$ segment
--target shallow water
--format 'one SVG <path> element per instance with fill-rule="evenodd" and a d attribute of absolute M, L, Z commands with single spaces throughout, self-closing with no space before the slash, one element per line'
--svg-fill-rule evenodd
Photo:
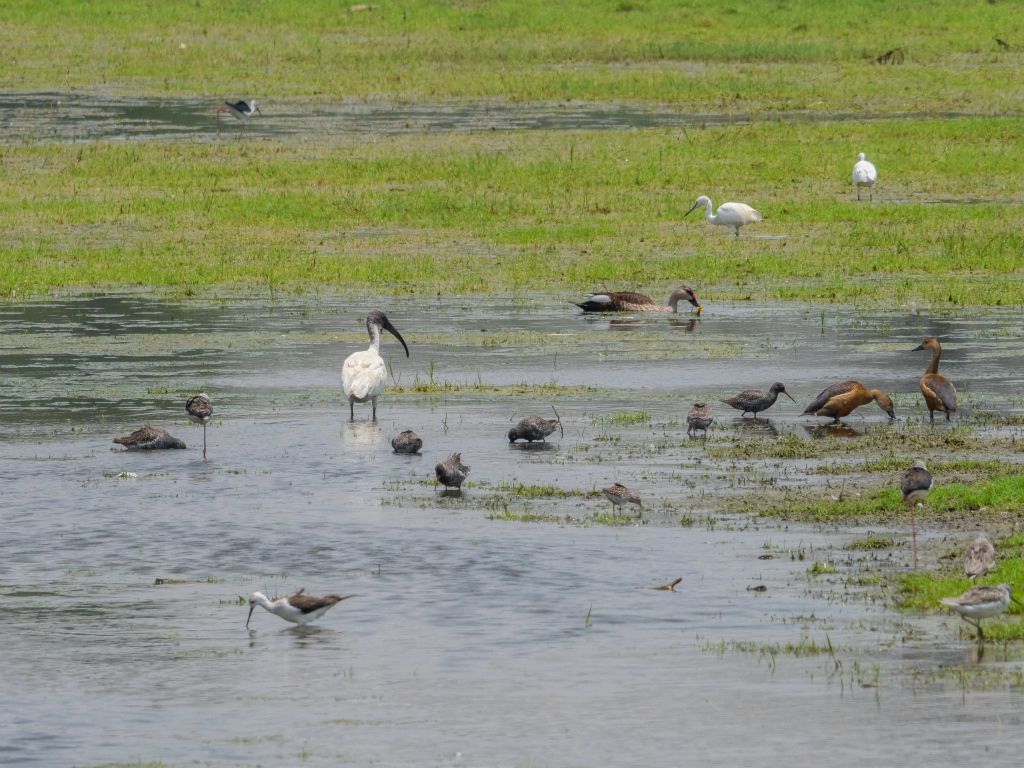
<path fill-rule="evenodd" d="M 372 137 L 380 135 L 521 130 L 612 130 L 685 127 L 758 122 L 859 122 L 887 119 L 955 119 L 971 116 L 959 113 L 914 113 L 882 115 L 808 111 L 775 112 L 759 114 L 729 113 L 688 113 L 657 106 L 579 102 L 552 102 L 517 104 L 497 102 L 442 102 L 431 104 L 406 104 L 380 101 L 300 104 L 259 100 L 262 113 L 247 122 L 246 135 L 283 138 Z M 91 93 L 0 91 L 0 143 L 108 140 L 174 140 L 205 141 L 238 137 L 241 125 L 231 117 L 223 116 L 219 132 L 214 110 L 223 102 L 214 98 L 133 98 Z"/>
<path fill-rule="evenodd" d="M 892 391 L 902 418 L 922 419 L 915 387 L 927 355 L 909 352 L 925 334 L 940 335 L 946 347 L 943 368 L 963 392 L 966 415 L 1006 400 L 1019 413 L 1024 351 L 1017 312 L 951 317 L 781 305 L 714 305 L 700 322 L 666 316 L 584 317 L 561 298 L 348 301 L 340 298 L 181 302 L 117 296 L 0 305 L 0 491 L 5 533 L 0 545 L 0 603 L 6 612 L 0 661 L 0 763 L 39 766 L 157 760 L 173 765 L 572 765 L 643 764 L 771 765 L 822 755 L 834 766 L 959 761 L 987 742 L 986 762 L 1004 765 L 1019 755 L 1011 733 L 1022 724 L 1020 688 L 1001 682 L 977 691 L 940 671 L 977 668 L 976 650 L 949 617 L 899 617 L 880 605 L 850 599 L 840 577 L 807 578 L 809 562 L 833 558 L 858 531 L 829 532 L 729 518 L 680 527 L 678 517 L 707 514 L 692 465 L 703 449 L 678 426 L 690 401 L 782 379 L 800 405 L 781 400 L 759 425 L 717 410 L 722 434 L 807 433 L 799 408 L 831 381 L 854 376 Z M 362 405 L 350 424 L 338 392 L 340 361 L 365 343 L 361 317 L 380 305 L 410 343 L 411 359 L 387 336 L 383 346 L 398 381 L 594 386 L 564 395 L 384 395 L 375 425 Z M 617 479 L 643 492 L 650 524 L 618 527 L 492 521 L 480 503 L 498 482 L 516 480 L 590 490 Z M 283 595 L 301 586 L 313 593 L 357 594 L 307 629 L 296 629 L 257 608 L 251 635 L 238 597 L 256 589 Z M 545 448 L 510 447 L 504 437 L 511 417 L 547 410 L 553 402 L 566 425 Z M 149 420 L 188 442 L 189 450 L 148 454 L 113 452 L 110 439 Z M 475 484 L 457 498 L 434 493 L 431 466 L 451 450 L 462 450 Z M 201 430 L 182 419 L 184 393 L 203 388 L 214 398 L 208 463 L 201 458 Z M 760 644 L 827 640 L 838 655 L 761 654 Z M 536 504 L 581 519 L 607 509 L 600 498 L 575 497 Z M 402 428 L 415 428 L 425 440 L 424 456 L 394 456 L 386 442 Z M 990 647 L 980 664 L 998 674 L 1022 669 L 1019 650 Z M 617 428 L 600 417 L 643 407 L 653 424 Z M 885 416 L 872 406 L 848 423 L 859 430 L 881 429 Z M 667 435 L 675 445 L 668 455 L 642 451 Z M 676 594 L 649 589 L 682 576 Z"/>

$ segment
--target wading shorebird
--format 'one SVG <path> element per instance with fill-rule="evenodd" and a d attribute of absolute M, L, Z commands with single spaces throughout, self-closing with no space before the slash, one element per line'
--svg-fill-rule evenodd
<path fill-rule="evenodd" d="M 213 411 L 209 397 L 206 393 L 202 393 L 189 397 L 186 402 L 185 409 L 189 419 L 194 422 L 201 424 L 203 428 L 203 458 L 206 459 L 207 455 L 206 427 L 212 416 Z"/>
<path fill-rule="evenodd" d="M 710 406 L 706 403 L 694 403 L 689 410 L 687 417 L 688 428 L 687 433 L 689 437 L 693 437 L 693 433 L 698 430 L 704 432 L 704 436 L 706 436 L 708 428 L 714 420 Z"/>
<path fill-rule="evenodd" d="M 235 102 L 226 102 L 216 110 L 217 124 L 217 132 L 220 133 L 220 115 L 225 112 L 231 114 L 235 119 L 240 121 L 241 125 L 240 138 L 244 133 L 246 124 L 251 117 L 256 113 L 263 114 L 254 100 L 247 101 L 242 100 Z"/>
<path fill-rule="evenodd" d="M 391 440 L 391 444 L 395 453 L 402 454 L 416 454 L 422 448 L 423 442 L 413 430 L 405 430 Z"/>
<path fill-rule="evenodd" d="M 620 483 L 614 483 L 613 485 L 603 488 L 602 492 L 605 496 L 613 505 L 613 514 L 617 514 L 618 508 L 626 504 L 636 504 L 640 509 L 642 514 L 643 505 L 640 496 L 634 493 Z"/>
<path fill-rule="evenodd" d="M 342 372 L 342 389 L 350 404 L 350 418 L 354 421 L 354 403 L 372 402 L 372 419 L 376 420 L 377 397 L 384 391 L 387 377 L 387 367 L 379 351 L 381 329 L 387 330 L 400 341 L 408 358 L 409 351 L 406 343 L 401 335 L 394 327 L 383 312 L 376 310 L 369 313 L 366 319 L 366 326 L 372 343 L 367 350 L 353 353 L 344 360 Z"/>
<path fill-rule="evenodd" d="M 523 418 L 513 427 L 508 431 L 507 436 L 510 443 L 514 443 L 521 439 L 531 443 L 535 441 L 545 441 L 545 437 L 553 433 L 556 428 L 561 429 L 561 423 L 556 413 L 556 419 L 547 419 L 537 416 L 528 416 Z"/>
<path fill-rule="evenodd" d="M 746 204 L 734 202 L 728 202 L 719 206 L 716 213 L 712 215 L 712 202 L 709 197 L 701 195 L 683 217 L 687 216 L 692 212 L 703 205 L 705 209 L 705 220 L 712 225 L 731 227 L 738 239 L 740 232 L 740 228 L 748 224 L 762 221 L 763 217 L 761 213 Z"/>
<path fill-rule="evenodd" d="M 436 481 L 442 484 L 445 489 L 452 488 L 460 489 L 469 472 L 470 467 L 462 463 L 461 458 L 461 452 L 453 452 L 447 457 L 445 461 L 436 465 L 435 470 Z"/>
<path fill-rule="evenodd" d="M 985 639 L 980 623 L 982 619 L 994 617 L 1006 611 L 1011 600 L 1019 605 L 1023 605 L 1012 596 L 1012 591 L 1010 585 L 1004 583 L 995 587 L 985 586 L 976 586 L 969 589 L 957 598 L 942 598 L 939 603 L 959 613 L 962 619 L 977 629 L 979 643 Z"/>
<path fill-rule="evenodd" d="M 983 532 L 969 544 L 964 557 L 964 571 L 966 576 L 972 580 L 994 568 L 995 564 L 995 549 L 993 544 Z"/>
<path fill-rule="evenodd" d="M 887 394 L 877 389 L 868 389 L 854 379 L 832 385 L 821 392 L 800 416 L 810 415 L 832 417 L 835 423 L 857 408 L 873 401 L 888 415 L 890 419 L 895 419 L 893 403 Z"/>
<path fill-rule="evenodd" d="M 866 159 L 865 153 L 862 152 L 858 154 L 858 160 L 853 167 L 851 176 L 852 182 L 857 187 L 857 199 L 861 201 L 861 191 L 862 187 L 867 187 L 869 194 L 869 201 L 873 200 L 872 195 L 873 187 L 877 179 L 877 171 L 874 165 Z"/>
<path fill-rule="evenodd" d="M 257 605 L 269 612 L 289 622 L 299 625 L 304 625 L 312 622 L 324 615 L 328 610 L 338 603 L 355 595 L 344 596 L 334 595 L 319 597 L 304 594 L 304 587 L 292 595 L 274 600 L 270 600 L 266 595 L 258 591 L 251 594 L 249 601 L 249 614 L 245 625 L 248 630 L 252 614 Z"/>
<path fill-rule="evenodd" d="M 912 553 L 913 567 L 917 569 L 916 532 L 916 518 L 915 509 L 917 505 L 922 505 L 933 485 L 933 477 L 927 469 L 924 460 L 915 460 L 910 468 L 903 475 L 900 485 L 903 501 L 910 508 L 912 524 Z"/>
<path fill-rule="evenodd" d="M 114 438 L 112 442 L 125 446 L 129 450 L 186 449 L 186 443 L 170 435 L 166 430 L 146 425 L 125 436 Z"/>
<path fill-rule="evenodd" d="M 758 413 L 771 407 L 776 401 L 780 392 L 795 402 L 782 383 L 777 382 L 772 385 L 767 393 L 756 389 L 745 390 L 734 396 L 720 400 L 721 402 L 741 411 L 741 416 L 749 412 L 753 413 L 755 417 Z"/>
<path fill-rule="evenodd" d="M 919 381 L 919 386 L 929 411 L 930 420 L 934 421 L 934 411 L 944 412 L 948 422 L 952 414 L 958 413 L 957 394 L 952 382 L 938 373 L 939 363 L 942 351 L 941 345 L 936 337 L 927 337 L 912 351 L 928 350 L 932 351 L 932 359 L 926 371 Z"/>
<path fill-rule="evenodd" d="M 659 304 L 647 295 L 631 292 L 605 292 L 588 294 L 583 302 L 571 302 L 588 313 L 617 312 L 647 312 L 678 313 L 678 302 L 684 300 L 691 304 L 698 316 L 704 311 L 692 288 L 682 286 L 674 291 L 669 297 L 666 305 Z"/>

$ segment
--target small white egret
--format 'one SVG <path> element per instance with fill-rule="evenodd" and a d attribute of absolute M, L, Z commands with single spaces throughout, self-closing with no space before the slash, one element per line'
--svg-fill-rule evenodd
<path fill-rule="evenodd" d="M 869 201 L 873 200 L 872 193 L 873 187 L 877 179 L 877 171 L 874 165 L 865 158 L 865 153 L 862 152 L 858 154 L 858 160 L 853 167 L 852 176 L 852 183 L 856 185 L 857 189 L 857 199 L 861 200 L 861 187 L 867 187 L 869 194 Z"/>
<path fill-rule="evenodd" d="M 734 202 L 728 202 L 719 206 L 716 213 L 712 216 L 712 202 L 709 197 L 701 195 L 687 212 L 684 217 L 701 206 L 705 206 L 705 218 L 710 224 L 729 227 L 733 228 L 735 236 L 739 237 L 740 228 L 745 225 L 762 221 L 762 214 L 746 204 Z"/>
<path fill-rule="evenodd" d="M 372 419 L 376 420 L 377 397 L 384 391 L 387 375 L 387 367 L 379 352 L 381 330 L 386 329 L 400 341 L 408 357 L 409 351 L 405 341 L 383 312 L 376 310 L 367 314 L 366 325 L 372 343 L 367 350 L 354 353 L 347 357 L 343 364 L 342 377 L 342 389 L 350 404 L 350 416 L 354 421 L 354 403 L 370 400 L 372 404 Z"/>

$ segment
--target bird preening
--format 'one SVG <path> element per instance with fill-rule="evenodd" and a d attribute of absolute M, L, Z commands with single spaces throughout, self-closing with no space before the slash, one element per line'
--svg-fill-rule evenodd
<path fill-rule="evenodd" d="M 537 441 L 546 442 L 545 438 L 554 432 L 556 428 L 560 429 L 564 438 L 564 432 L 557 411 L 555 411 L 555 419 L 548 419 L 538 416 L 528 416 L 523 418 L 507 432 L 507 437 L 510 443 L 514 443 L 518 440 L 525 440 L 528 444 Z"/>
<path fill-rule="evenodd" d="M 185 409 L 189 419 L 194 422 L 202 425 L 203 429 L 203 455 L 204 461 L 207 457 L 207 449 L 206 430 L 207 424 L 212 417 L 213 411 L 210 399 L 206 393 L 201 393 L 188 398 L 185 405 Z"/>
<path fill-rule="evenodd" d="M 128 450 L 150 450 L 173 449 L 186 449 L 186 444 L 182 441 L 173 437 L 164 429 L 146 425 L 127 435 L 114 438 L 112 442 L 122 445 Z"/>
<path fill-rule="evenodd" d="M 382 311 L 374 310 L 366 317 L 366 326 L 371 342 L 367 350 L 353 353 L 344 360 L 342 372 L 342 389 L 350 405 L 350 418 L 354 421 L 354 404 L 370 401 L 372 408 L 371 419 L 376 420 L 377 400 L 385 388 L 388 373 L 386 364 L 379 351 L 381 331 L 386 330 L 401 342 L 408 358 L 409 350 L 405 340 Z"/>
<path fill-rule="evenodd" d="M 435 467 L 435 473 L 436 481 L 444 486 L 445 489 L 454 488 L 459 491 L 469 472 L 470 467 L 463 464 L 461 459 L 462 455 L 461 452 L 453 452 L 446 458 L 444 462 L 438 463 Z"/>

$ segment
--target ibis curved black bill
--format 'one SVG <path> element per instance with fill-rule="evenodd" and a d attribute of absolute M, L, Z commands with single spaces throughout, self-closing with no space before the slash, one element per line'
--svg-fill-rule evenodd
<path fill-rule="evenodd" d="M 374 337 L 374 333 L 372 329 L 375 325 L 378 329 L 386 330 L 398 339 L 404 348 L 407 357 L 409 357 L 409 350 L 405 340 L 383 312 L 379 310 L 374 310 L 368 314 L 366 322 L 372 340 Z"/>
<path fill-rule="evenodd" d="M 410 356 L 408 347 L 404 339 L 401 335 L 388 321 L 383 327 L 387 330 L 399 340 L 403 347 L 408 358 Z"/>

